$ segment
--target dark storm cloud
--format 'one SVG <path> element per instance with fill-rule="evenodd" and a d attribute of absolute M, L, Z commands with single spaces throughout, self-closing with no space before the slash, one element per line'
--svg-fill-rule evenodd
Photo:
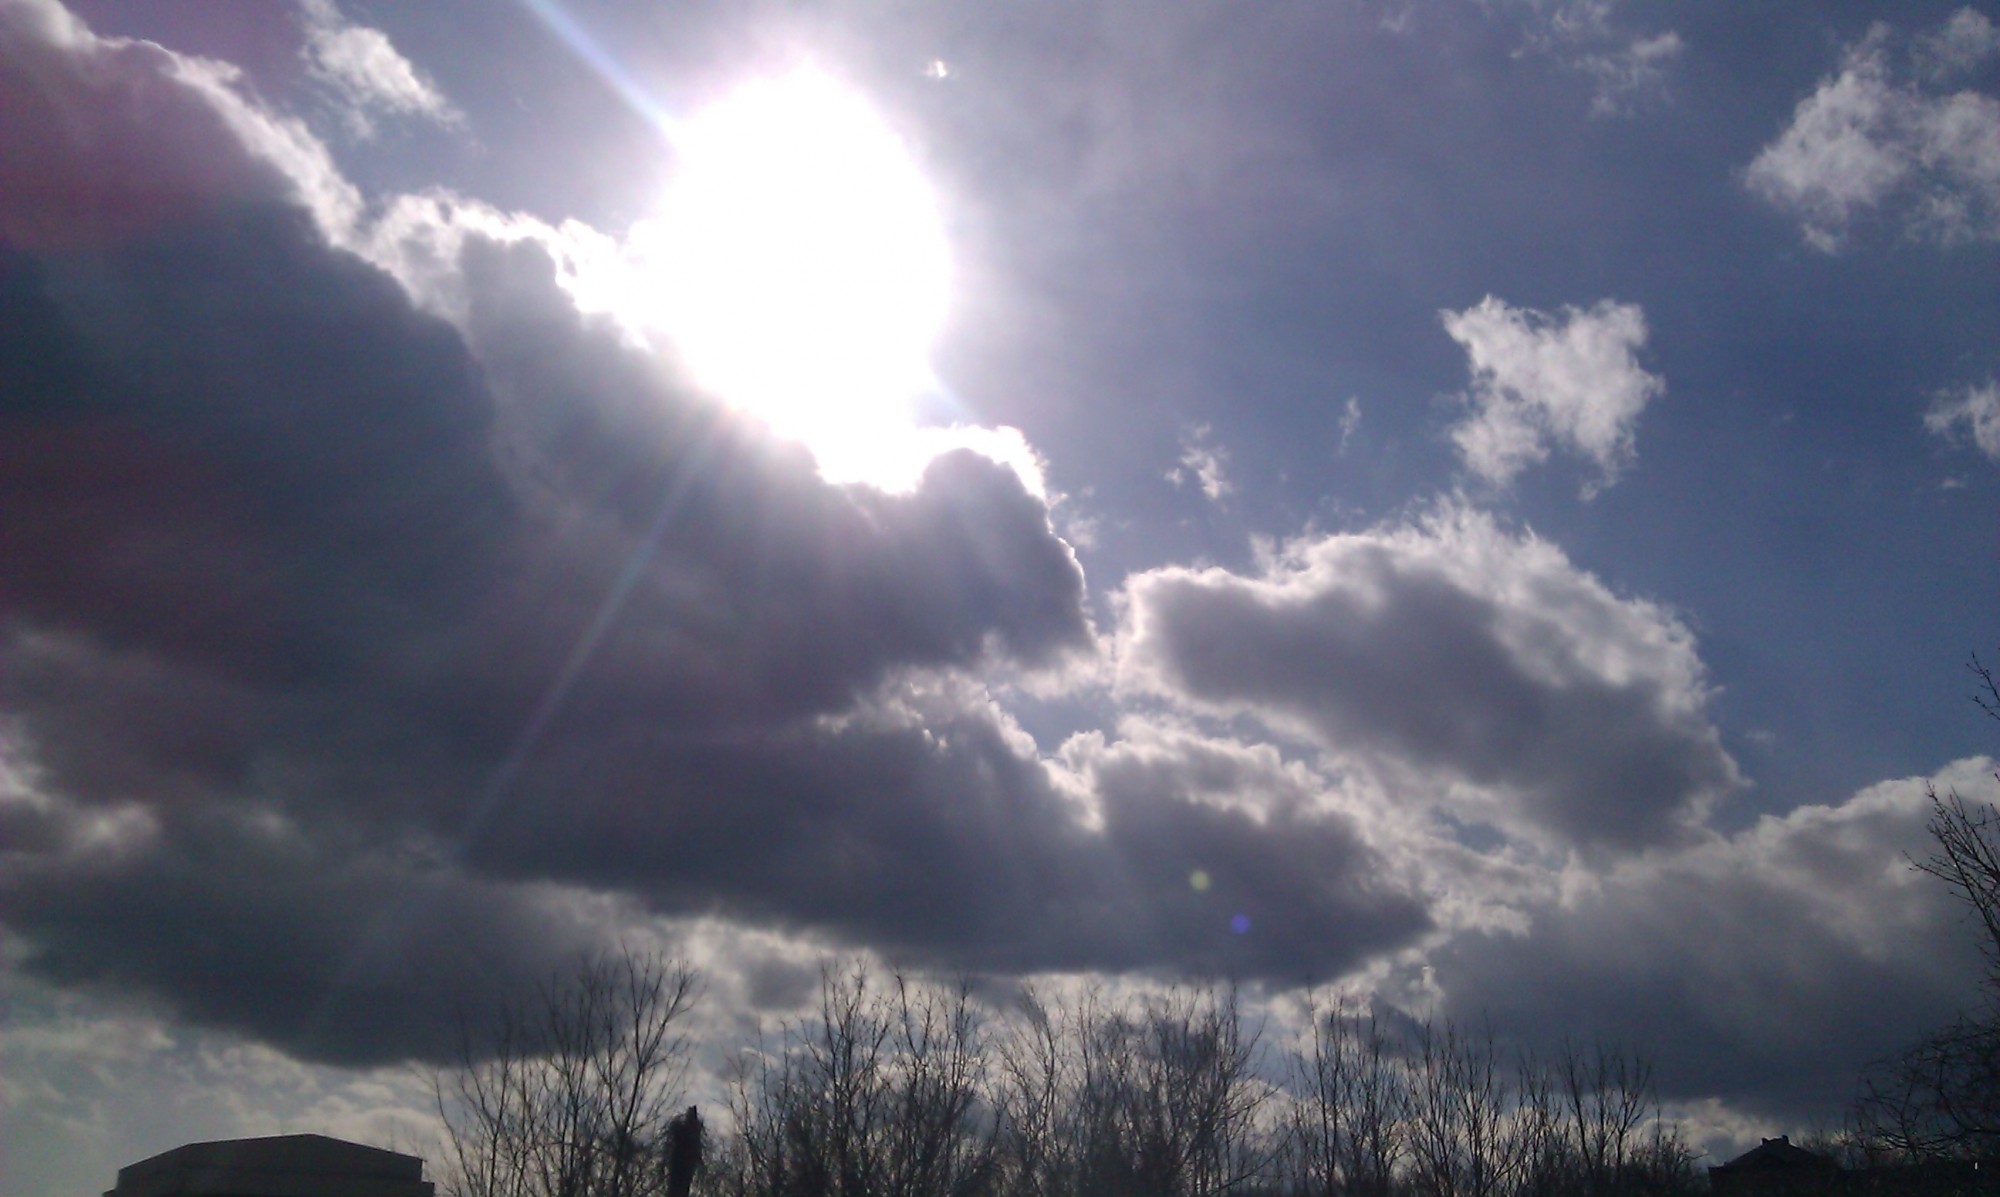
<path fill-rule="evenodd" d="M 546 880 L 629 898 L 657 913 L 701 915 L 881 952 L 900 964 L 988 972 L 1133 970 L 1298 982 L 1343 974 L 1372 953 L 1405 945 L 1431 926 L 1423 903 L 1389 874 L 1349 813 L 1312 806 L 1313 789 L 1266 754 L 1189 744 L 1080 744 L 1070 755 L 1076 774 L 1050 773 L 997 711 L 952 690 L 899 693 L 837 722 L 752 736 L 691 738 L 670 724 L 561 735 L 539 753 L 462 850 L 404 815 L 378 810 L 361 819 L 316 806 L 285 815 L 257 801 L 143 791 L 118 806 L 0 804 L 36 833 L 0 864 L 0 909 L 22 934 L 30 968 L 59 982 L 104 985 L 159 996 L 189 1020 L 240 1029 L 310 1058 L 355 1062 L 448 1053 L 460 1012 L 488 1010 L 606 932 Z M 336 762 L 265 755 L 275 792 L 285 770 L 337 769 Z M 419 764 L 376 761 L 407 788 Z M 1277 792 L 1269 809 L 1245 809 L 1242 795 Z"/>
<path fill-rule="evenodd" d="M 1115 742 L 1087 734 L 1066 745 L 1065 756 L 1081 771 L 1095 794 L 1119 870 L 1140 877 L 1160 905 L 1154 912 L 1133 912 L 1172 936 L 1196 944 L 1219 971 L 1258 976 L 1289 986 L 1340 976 L 1362 957 L 1404 944 L 1431 927 L 1429 912 L 1415 899 L 1416 889 L 1361 833 L 1366 821 L 1326 779 L 1283 759 L 1273 748 L 1162 731 L 1129 720 Z"/>
<path fill-rule="evenodd" d="M 549 754 L 524 785 L 567 799 L 510 807 L 481 841 L 476 862 L 490 872 L 578 870 L 644 895 L 665 910 L 702 908 L 745 921 L 829 931 L 841 939 L 933 965 L 999 971 L 1192 968 L 1287 980 L 1300 969 L 1327 975 L 1349 968 L 1370 950 L 1399 945 L 1429 925 L 1422 905 L 1390 877 L 1347 813 L 1298 808 L 1256 813 L 1222 804 L 1192 754 L 1151 753 L 1144 768 L 1131 745 L 1083 751 L 1074 761 L 1081 777 L 1052 774 L 997 711 L 961 692 L 925 689 L 892 695 L 834 726 L 803 727 L 753 741 L 688 744 L 638 731 L 621 742 L 579 740 L 561 755 Z M 1199 867 L 1215 876 L 1216 893 L 1191 893 L 1188 876 Z M 1229 921 L 1243 911 L 1257 919 L 1255 935 L 1237 936 Z"/>
<path fill-rule="evenodd" d="M 639 439 L 591 485 L 541 461 L 517 462 L 519 485 L 495 462 L 493 404 L 455 331 L 413 311 L 387 277 L 320 244 L 301 216 L 263 211 L 231 215 L 75 262 L 10 258 L 6 294 L 33 337 L 5 360 L 7 456 L 0 541 L 7 549 L 5 702 L 48 789 L 104 803 L 271 806 L 312 824 L 336 811 L 450 837 L 481 816 L 476 798 L 628 570 L 637 578 L 534 752 L 551 759 L 620 752 L 651 734 L 683 739 L 720 728 L 751 739 L 847 704 L 893 665 L 972 663 L 992 645 L 1038 660 L 1083 637 L 1075 566 L 1011 471 L 969 455 L 942 458 L 908 498 L 824 488 L 801 458 L 775 458 L 728 432 L 704 428 L 701 447 L 676 462 L 671 441 Z M 65 904 L 35 898 L 48 875 L 32 871 L 11 894 L 8 917 L 36 943 Z M 601 798 L 600 813 L 686 786 L 674 760 L 625 770 L 639 791 Z M 623 485 L 672 510 L 652 540 L 619 505 Z M 602 862 L 521 861 L 521 868 L 592 882 Z M 803 921 L 841 899 L 802 891 L 771 899 Z M 510 809 L 550 802 L 577 820 L 564 792 L 520 786 Z M 161 986 L 239 984 L 227 971 L 159 976 Z M 582 375 L 559 397 L 573 414 L 594 400 Z M 749 750 L 721 765 L 754 776 L 758 753 Z M 635 483 L 619 467 L 650 468 Z"/>
<path fill-rule="evenodd" d="M 531 889 L 478 880 L 439 864 L 325 835 L 314 838 L 272 813 L 217 804 L 162 812 L 132 808 L 110 815 L 61 809 L 62 845 L 0 867 L 0 903 L 11 925 L 25 932 L 33 970 L 50 980 L 164 997 L 185 1021 L 242 1031 L 303 1057 L 346 1063 L 445 1055 L 507 1000 L 533 992 L 577 953 L 597 946 L 602 934 L 581 912 Z"/>
<path fill-rule="evenodd" d="M 157 226 L 206 207 L 220 197 L 264 197 L 285 193 L 284 178 L 274 164 L 244 154 L 242 143 L 186 74 L 214 64 L 193 63 L 148 43 L 98 39 L 59 5 L 23 0 L 0 8 L 0 112 L 0 193 L 7 197 L 0 218 L 0 236 L 19 245 L 80 245 Z M 122 114 L 116 121 L 91 118 L 108 111 Z M 89 133 L 82 136 L 75 114 L 82 114 Z"/>
<path fill-rule="evenodd" d="M 78 224 L 63 238 L 9 234 L 0 251 L 0 687 L 8 768 L 26 780 L 5 804 L 0 909 L 28 967 L 59 981 L 148 992 L 197 1021 L 239 1028 L 315 1058 L 352 1061 L 444 1052 L 472 956 L 505 992 L 593 935 L 538 883 L 634 899 L 657 914 L 717 914 L 958 968 L 1341 969 L 1427 925 L 1420 903 L 1371 877 L 1380 862 L 1345 813 L 1235 810 L 1155 767 L 1091 766 L 1101 794 L 1049 762 L 987 699 L 948 675 L 993 659 L 1040 667 L 1090 643 L 1080 570 L 1014 471 L 964 450 L 938 457 L 908 495 L 824 484 L 809 459 L 689 391 L 668 366 L 576 310 L 543 243 L 465 237 L 449 263 L 467 300 L 458 326 L 419 310 L 393 278 L 329 242 L 327 217 L 301 186 L 200 191 L 157 223 Z M 107 51 L 78 26 L 60 26 L 63 39 L 0 56 L 7 89 L 69 98 L 0 110 L 7 141 L 53 159 L 127 128 L 123 108 L 66 79 Z M 160 127 L 148 148 L 64 183 L 81 210 L 140 205 L 176 130 Z M 1240 929 L 1188 898 L 1188 860 L 1204 860 L 1252 926 Z M 150 49 L 119 60 L 121 72 L 172 93 L 185 61 Z M 265 123 L 233 121 L 246 173 L 272 161 Z"/>
<path fill-rule="evenodd" d="M 1543 829 L 1570 843 L 1630 849 L 1683 837 L 1691 820 L 1739 782 L 1735 767 L 1704 715 L 1704 674 L 1686 629 L 1656 605 L 1617 597 L 1549 544 L 1505 531 L 1483 514 L 1449 509 L 1422 523 L 1301 541 L 1267 564 L 1261 577 L 1169 567 L 1130 580 L 1122 665 L 1129 684 L 1214 709 L 1249 711 L 1308 733 L 1332 750 L 1487 790 L 1494 808 L 1473 815 Z"/>
<path fill-rule="evenodd" d="M 665 615 L 699 637 L 699 643 L 681 644 L 646 672 L 675 671 L 706 658 L 715 666 L 693 678 L 705 710 L 727 689 L 755 686 L 761 702 L 820 709 L 878 678 L 882 664 L 955 664 L 976 660 L 990 638 L 1016 659 L 1039 665 L 1086 642 L 1078 567 L 1067 547 L 1050 533 L 1045 508 L 1010 471 L 967 451 L 946 454 L 932 463 L 914 495 L 893 497 L 866 487 L 830 488 L 819 481 L 801 451 L 780 454 L 708 405 L 664 396 L 660 365 L 623 347 L 611 327 L 585 322 L 556 284 L 551 261 L 538 247 L 474 244 L 468 256 L 469 334 L 506 407 L 506 441 L 535 464 L 529 487 L 547 491 L 549 529 L 539 549 L 559 557 L 591 535 L 629 536 L 657 528 L 656 569 L 671 582 L 636 596 L 631 621 Z"/>
<path fill-rule="evenodd" d="M 1 537 L 15 566 L 5 589 L 8 613 L 43 628 L 88 631 L 116 644 L 179 655 L 229 674 L 301 682 L 353 669 L 356 657 L 440 630 L 463 615 L 513 522 L 512 500 L 487 451 L 491 405 L 455 332 L 410 308 L 393 282 L 356 259 L 327 251 L 302 212 L 263 206 L 229 210 L 111 250 L 40 259 L 9 253 L 1 263 L 6 343 L 0 370 L 9 438 Z"/>
<path fill-rule="evenodd" d="M 12 0 L 0 5 L 0 184 L 0 239 L 26 249 L 82 249 L 198 218 L 220 202 L 284 198 L 299 200 L 330 224 L 350 222 L 359 199 L 303 125 L 257 105 L 237 86 L 241 73 L 229 63 L 178 54 L 146 41 L 99 37 L 55 0 Z"/>
<path fill-rule="evenodd" d="M 1463 934 L 1429 957 L 1455 1011 L 1543 1039 L 1599 1036 L 1645 1047 L 1655 1056 L 1664 1095 L 1691 1098 L 1715 1095 L 1787 1118 L 1838 1118 L 1864 1065 L 1894 1053 L 1977 998 L 1981 971 L 1976 935 L 1941 883 L 1916 873 L 1909 863 L 1932 849 L 1924 826 L 1931 809 L 1923 778 L 1881 783 L 1837 805 L 1804 806 L 1725 839 L 1630 862 L 1531 910 L 1525 931 Z M 1933 779 L 1939 793 L 1955 789 L 1969 800 L 1990 801 L 1996 793 L 1990 760 L 1959 761 Z"/>

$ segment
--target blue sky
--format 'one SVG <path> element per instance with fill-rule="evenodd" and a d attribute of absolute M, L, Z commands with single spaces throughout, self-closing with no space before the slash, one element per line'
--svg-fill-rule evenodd
<path fill-rule="evenodd" d="M 1510 1042 L 1604 1034 L 1656 1052 L 1663 1095 L 1716 1148 L 1838 1115 L 1859 1068 L 1975 998 L 1978 957 L 1946 895 L 1905 867 L 1924 848 L 1925 782 L 1992 798 L 1991 730 L 1970 702 L 1969 653 L 2000 653 L 2000 12 L 1985 4 L 1755 6 L 1584 0 L 1206 5 L 205 5 L 0 1 L 0 952 L 0 1129 L 14 1193 L 101 1189 L 118 1165 L 189 1139 L 307 1128 L 416 1142 L 428 1124 L 405 1065 L 443 1051 L 455 1004 L 528 986 L 574 951 L 635 939 L 690 956 L 709 973 L 714 1043 L 786 1014 L 825 954 L 990 978 L 1242 979 L 1278 1012 L 1300 983 L 1339 984 L 1402 1011 L 1491 1018 Z M 936 335 L 870 323 L 877 297 L 924 291 L 895 264 L 930 235 L 950 261 Z M 773 182 L 722 204 L 815 231 L 677 217 L 715 128 L 719 169 Z M 726 312 L 746 279 L 751 312 L 801 311 L 700 341 L 686 313 Z M 876 336 L 922 359 L 861 362 L 867 380 L 922 373 L 907 395 L 841 373 Z M 747 95 L 778 96 L 775 124 L 720 122 Z M 827 279 L 805 278 L 826 244 L 865 250 Z M 673 256 L 721 244 L 739 254 L 711 276 Z"/>

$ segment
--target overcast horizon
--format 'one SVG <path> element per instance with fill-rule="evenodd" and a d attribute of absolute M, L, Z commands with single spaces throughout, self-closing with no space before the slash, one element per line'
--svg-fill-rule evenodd
<path fill-rule="evenodd" d="M 1666 1107 L 1711 1154 L 1837 1121 L 1863 1069 L 1980 1000 L 1979 943 L 1944 885 L 1919 874 L 1931 788 L 1996 801 L 1995 736 L 1966 663 L 2000 659 L 2000 12 L 1992 3 L 1679 4 L 1649 0 L 1384 0 L 1147 6 L 1072 3 L 426 4 L 0 0 L 0 1191 L 29 1197 L 100 1191 L 123 1165 L 187 1141 L 304 1130 L 409 1146 L 433 1118 L 412 1067 L 449 1056 L 462 1012 L 530 991 L 577 953 L 642 944 L 700 967 L 706 1067 L 803 1008 L 825 959 L 976 981 L 994 1003 L 1017 985 L 1238 983 L 1277 1036 L 1309 985 L 1407 1016 L 1487 1021 L 1510 1048 L 1601 1038 L 1650 1055 Z"/>

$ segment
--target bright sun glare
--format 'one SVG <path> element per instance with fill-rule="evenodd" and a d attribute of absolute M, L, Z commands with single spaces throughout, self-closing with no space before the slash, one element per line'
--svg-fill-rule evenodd
<path fill-rule="evenodd" d="M 690 120 L 675 137 L 676 170 L 662 209 L 640 245 L 659 326 L 671 338 L 702 385 L 812 449 L 829 479 L 883 482 L 902 468 L 887 456 L 913 438 L 912 403 L 930 384 L 929 351 L 943 319 L 949 282 L 948 254 L 936 199 L 900 140 L 859 96 L 817 72 L 801 71 L 747 84 Z"/>

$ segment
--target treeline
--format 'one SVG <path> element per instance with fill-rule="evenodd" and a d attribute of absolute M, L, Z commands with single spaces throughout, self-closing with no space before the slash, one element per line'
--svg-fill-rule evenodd
<path fill-rule="evenodd" d="M 707 1150 L 694 1192 L 722 1197 L 1425 1197 L 1667 1197 L 1706 1188 L 1676 1127 L 1661 1118 L 1647 1060 L 1607 1044 L 1567 1045 L 1547 1059 L 1503 1050 L 1488 1029 L 1389 1019 L 1337 1001 L 1313 1003 L 1300 1036 L 1284 1041 L 1247 1016 L 1231 990 L 1184 987 L 1144 997 L 1114 998 L 1097 989 L 1065 1002 L 1032 992 L 996 1011 L 965 989 L 853 970 L 823 974 L 817 1010 L 740 1057 L 723 1118 L 710 1110 Z M 574 980 L 505 1020 L 496 1051 L 472 1054 L 437 1080 L 439 1109 L 451 1131 L 442 1188 L 458 1197 L 646 1197 L 666 1191 L 666 1123 L 680 1109 L 691 1044 L 678 1033 L 698 987 L 687 969 L 630 955 L 588 964 Z"/>

